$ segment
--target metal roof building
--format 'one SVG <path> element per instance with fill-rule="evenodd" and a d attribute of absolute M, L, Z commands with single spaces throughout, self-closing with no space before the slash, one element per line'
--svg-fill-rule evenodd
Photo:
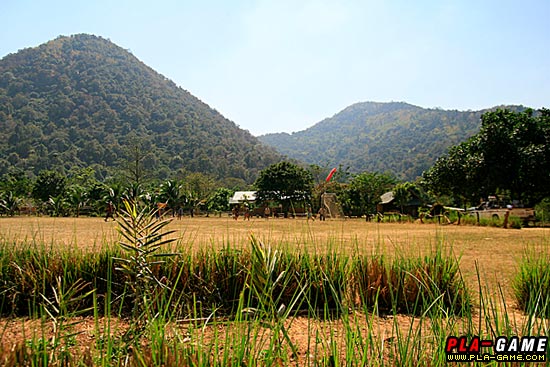
<path fill-rule="evenodd" d="M 256 198 L 256 191 L 238 191 L 234 193 L 234 195 L 229 200 L 229 204 L 238 204 L 246 202 L 255 202 Z"/>

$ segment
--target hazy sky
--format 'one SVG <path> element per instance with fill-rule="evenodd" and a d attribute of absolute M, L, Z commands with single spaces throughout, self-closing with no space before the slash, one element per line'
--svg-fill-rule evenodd
<path fill-rule="evenodd" d="M 550 0 L 396 0 L 390 1 L 331 0 L 302 1 L 298 0 L 156 1 L 79 0 L 61 1 L 1 0 L 0 57 L 27 47 L 33 47 L 62 35 L 85 33 L 101 36 L 130 51 L 142 61 L 255 135 L 271 132 L 289 132 L 302 130 L 356 102 L 373 101 L 383 102 L 402 101 L 425 107 L 440 107 L 445 109 L 474 110 L 502 104 L 521 104 L 536 108 L 550 107 Z"/>

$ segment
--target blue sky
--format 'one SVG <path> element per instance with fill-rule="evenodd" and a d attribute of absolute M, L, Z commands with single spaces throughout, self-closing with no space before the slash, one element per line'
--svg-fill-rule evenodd
<path fill-rule="evenodd" d="M 550 0 L 455 0 L 393 0 L 386 1 L 330 0 L 302 1 L 296 0 L 170 1 L 114 0 L 62 1 L 1 0 L 2 25 L 0 31 L 0 57 L 27 47 L 33 47 L 62 35 L 86 33 L 102 36 L 129 50 L 143 62 L 193 94 L 254 135 L 272 132 L 300 131 L 356 102 L 371 101 L 402 101 L 428 108 L 474 110 L 504 104 L 521 104 L 535 108 L 550 107 Z"/>

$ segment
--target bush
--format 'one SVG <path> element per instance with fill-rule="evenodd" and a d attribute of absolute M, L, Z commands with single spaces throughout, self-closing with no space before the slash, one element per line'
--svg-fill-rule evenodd
<path fill-rule="evenodd" d="M 514 216 L 510 216 L 508 220 L 508 227 L 514 229 L 521 229 L 523 226 L 523 222 L 521 218 Z"/>
<path fill-rule="evenodd" d="M 546 198 L 544 198 L 540 203 L 535 206 L 536 218 L 536 220 L 544 223 L 550 221 L 550 197 Z"/>
<path fill-rule="evenodd" d="M 526 254 L 520 264 L 518 273 L 513 281 L 513 287 L 518 306 L 521 310 L 530 315 L 541 317 L 550 318 L 550 259 L 549 255 L 543 256 L 533 253 Z"/>
<path fill-rule="evenodd" d="M 369 259 L 359 258 L 354 261 L 352 282 L 356 293 L 355 297 L 363 307 L 370 308 L 376 307 L 379 312 L 392 314 L 399 313 L 418 315 L 441 310 L 451 314 L 465 315 L 470 311 L 471 307 L 470 295 L 460 274 L 458 259 L 443 255 L 438 248 L 433 255 L 418 259 L 397 259 L 388 265 L 382 257 Z"/>

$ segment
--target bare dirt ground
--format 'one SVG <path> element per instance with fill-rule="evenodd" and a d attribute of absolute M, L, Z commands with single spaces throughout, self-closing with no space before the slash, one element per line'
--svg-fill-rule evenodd
<path fill-rule="evenodd" d="M 308 221 L 304 218 L 290 219 L 271 219 L 253 218 L 247 222 L 240 218 L 236 221 L 227 216 L 174 219 L 168 228 L 177 230 L 173 235 L 178 242 L 196 250 L 221 248 L 227 246 L 239 248 L 249 246 L 250 234 L 274 246 L 282 246 L 290 250 L 306 250 L 310 252 L 336 251 L 348 254 L 385 254 L 389 256 L 417 257 L 428 254 L 438 245 L 460 258 L 461 268 L 464 277 L 472 290 L 478 290 L 478 271 L 483 286 L 488 286 L 489 292 L 496 295 L 500 286 L 505 295 L 508 311 L 513 318 L 522 318 L 521 313 L 515 309 L 510 286 L 518 264 L 526 250 L 548 253 L 550 244 L 550 229 L 543 228 L 507 229 L 487 227 L 411 223 L 372 223 L 359 219 L 317 221 Z M 68 249 L 80 251 L 99 251 L 103 246 L 116 244 L 119 238 L 116 228 L 117 222 L 106 222 L 101 218 L 0 217 L 0 240 L 16 245 L 45 244 L 53 249 Z M 6 351 L 14 346 L 14 341 L 28 337 L 39 327 L 38 320 L 0 320 L 0 328 L 4 330 L 1 343 Z M 291 329 L 291 337 L 298 345 L 307 346 L 310 342 L 304 330 L 308 330 L 310 320 L 300 318 L 295 320 Z M 78 343 L 89 344 L 94 340 L 94 321 L 85 319 L 80 325 L 84 333 L 80 334 Z M 391 334 L 393 320 L 378 319 L 378 329 L 382 340 L 386 334 Z M 404 315 L 400 321 L 406 329 L 411 320 Z M 338 325 L 332 325 L 334 330 L 338 330 Z M 304 346 L 301 353 L 308 353 Z M 123 321 L 120 327 L 124 329 Z"/>

